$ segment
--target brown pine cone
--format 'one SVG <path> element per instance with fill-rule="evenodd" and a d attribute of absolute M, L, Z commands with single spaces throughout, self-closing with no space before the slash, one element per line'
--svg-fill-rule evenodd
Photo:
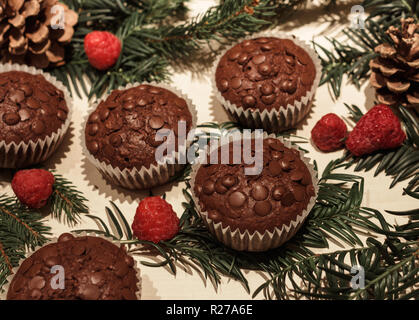
<path fill-rule="evenodd" d="M 78 22 L 78 14 L 57 0 L 0 0 L 0 53 L 2 62 L 9 62 L 32 65 L 38 68 L 46 68 L 50 66 L 59 66 L 65 63 L 64 57 L 65 55 L 64 46 L 71 41 L 74 31 L 73 26 Z M 63 30 L 52 25 L 60 23 L 60 12 L 63 12 Z"/>
<path fill-rule="evenodd" d="M 401 29 L 391 26 L 386 32 L 392 40 L 393 44 L 384 43 L 379 45 L 375 48 L 375 52 L 379 54 L 378 57 L 370 61 L 370 67 L 372 71 L 370 79 L 370 83 L 376 90 L 376 96 L 379 102 L 388 105 L 400 105 L 411 107 L 419 106 L 419 25 L 412 17 L 407 19 L 401 19 Z"/>

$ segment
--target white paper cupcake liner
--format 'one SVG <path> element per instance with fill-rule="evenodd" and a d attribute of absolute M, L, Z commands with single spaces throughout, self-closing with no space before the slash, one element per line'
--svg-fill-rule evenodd
<path fill-rule="evenodd" d="M 320 60 L 316 52 L 305 42 L 293 36 L 280 32 L 275 32 L 261 32 L 241 39 L 236 42 L 223 51 L 217 58 L 213 66 L 211 79 L 213 90 L 215 97 L 232 117 L 244 127 L 255 129 L 259 128 L 271 133 L 278 133 L 293 128 L 307 116 L 312 106 L 315 94 L 320 82 L 322 69 Z M 263 110 L 262 112 L 259 110 L 245 109 L 232 103 L 223 97 L 216 84 L 215 74 L 220 60 L 226 52 L 237 44 L 246 40 L 256 39 L 261 37 L 271 37 L 291 40 L 297 45 L 304 49 L 308 53 L 314 64 L 316 72 L 316 75 L 311 88 L 303 97 L 291 104 L 270 110 Z"/>
<path fill-rule="evenodd" d="M 87 158 L 101 173 L 111 184 L 134 190 L 143 190 L 166 184 L 174 176 L 185 167 L 185 164 L 173 163 L 153 164 L 148 168 L 145 167 L 129 169 L 126 168 L 122 170 L 118 168 L 99 160 L 92 155 L 87 148 L 85 138 L 85 129 L 90 115 L 97 107 L 101 101 L 105 101 L 110 94 L 106 94 L 102 99 L 92 105 L 82 125 L 81 138 L 83 151 Z M 186 101 L 189 110 L 192 116 L 192 123 L 191 130 L 196 129 L 197 119 L 197 109 L 190 99 L 180 90 L 171 86 L 164 84 L 152 82 L 146 82 L 142 83 L 134 83 L 117 89 L 119 90 L 126 90 L 144 84 L 158 87 L 169 90 Z M 179 154 L 178 152 L 169 156 L 178 159 Z M 166 155 L 162 162 L 169 157 Z"/>
<path fill-rule="evenodd" d="M 306 209 L 296 216 L 295 220 L 288 222 L 290 223 L 279 228 L 276 226 L 272 232 L 268 231 L 261 233 L 258 231 L 251 233 L 248 231 L 242 232 L 238 229 L 233 230 L 228 226 L 223 226 L 221 222 L 216 223 L 208 217 L 208 212 L 201 209 L 199 204 L 199 200 L 194 192 L 195 180 L 198 171 L 201 165 L 197 164 L 192 167 L 191 177 L 190 182 L 192 198 L 199 214 L 210 231 L 220 242 L 233 249 L 241 251 L 261 252 L 276 248 L 280 246 L 292 238 L 303 224 L 314 205 L 316 201 L 319 189 L 318 184 L 317 172 L 315 170 L 314 165 L 310 164 L 310 159 L 305 157 L 303 152 L 292 146 L 290 142 L 278 137 L 274 134 L 268 135 L 265 131 L 262 139 L 272 138 L 280 140 L 286 147 L 298 150 L 301 158 L 309 170 L 312 178 L 313 186 L 315 190 L 315 195 L 311 197 Z"/>
<path fill-rule="evenodd" d="M 59 238 L 55 237 L 49 240 L 48 242 L 41 246 L 37 246 L 34 250 L 29 250 L 25 255 L 25 257 L 20 260 L 18 266 L 13 268 L 11 274 L 6 278 L 6 283 L 3 287 L 3 292 L 0 291 L 0 300 L 7 300 L 7 295 L 9 288 L 14 276 L 18 271 L 22 263 L 31 256 L 37 251 L 43 247 L 50 244 L 57 243 Z M 134 265 L 133 267 L 136 272 L 137 280 L 138 278 L 137 289 L 136 294 L 137 300 L 141 300 L 142 287 L 142 283 L 141 272 L 138 266 L 137 262 L 131 254 L 127 252 L 127 254 L 131 256 L 134 260 Z M 76 238 L 85 236 L 98 237 L 108 241 L 121 248 L 120 242 L 111 238 L 100 235 L 94 233 L 84 232 L 76 234 L 69 232 Z"/>
<path fill-rule="evenodd" d="M 70 125 L 73 111 L 73 104 L 70 94 L 65 86 L 53 76 L 38 69 L 24 65 L 12 64 L 0 64 L 0 73 L 12 71 L 21 71 L 36 75 L 40 74 L 44 76 L 44 78 L 64 93 L 64 97 L 69 110 L 67 115 L 67 119 L 57 131 L 48 136 L 43 139 L 38 139 L 37 141 L 21 142 L 17 144 L 14 142 L 7 144 L 3 141 L 0 141 L 0 168 L 17 168 L 26 167 L 43 162 L 49 158 L 57 149 L 61 143 Z"/>

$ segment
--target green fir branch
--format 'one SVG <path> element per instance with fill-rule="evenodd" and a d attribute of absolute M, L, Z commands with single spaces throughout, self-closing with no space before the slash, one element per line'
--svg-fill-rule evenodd
<path fill-rule="evenodd" d="M 129 226 L 121 211 L 112 202 L 112 208 L 106 208 L 109 225 L 97 216 L 88 216 L 98 222 L 99 230 L 76 230 L 77 233 L 88 231 L 112 237 L 130 246 L 132 251 L 144 255 L 150 254 L 160 256 L 160 261 L 156 263 L 145 261 L 140 262 L 146 266 L 155 267 L 168 266 L 175 275 L 178 263 L 192 266 L 199 271 L 217 287 L 220 283 L 222 275 L 228 276 L 242 283 L 249 292 L 248 283 L 243 270 L 264 270 L 271 278 L 259 288 L 254 294 L 264 291 L 267 297 L 272 297 L 268 293 L 273 287 L 278 289 L 277 298 L 286 298 L 290 292 L 285 289 L 285 283 L 279 282 L 278 275 L 284 270 L 295 270 L 294 266 L 310 257 L 316 256 L 311 249 L 316 248 L 328 248 L 330 241 L 345 243 L 351 246 L 363 245 L 357 234 L 361 230 L 373 232 L 377 230 L 388 230 L 389 226 L 380 214 L 361 207 L 363 192 L 363 178 L 356 176 L 336 172 L 344 167 L 341 161 L 333 161 L 326 168 L 319 183 L 320 187 L 317 201 L 306 222 L 294 238 L 280 248 L 263 253 L 256 253 L 238 252 L 228 248 L 218 242 L 210 233 L 197 212 L 191 196 L 189 183 L 184 192 L 186 199 L 184 205 L 185 211 L 180 219 L 181 227 L 180 232 L 173 239 L 156 244 L 136 239 L 132 234 L 123 233 Z M 309 263 L 310 272 L 316 272 L 316 265 Z"/>
<path fill-rule="evenodd" d="M 320 85 L 328 83 L 336 99 L 340 96 L 345 74 L 351 83 L 356 85 L 358 89 L 370 75 L 370 68 L 368 63 L 378 55 L 374 51 L 375 47 L 383 43 L 391 43 L 391 39 L 387 36 L 386 31 L 389 26 L 400 26 L 400 19 L 403 17 L 414 17 L 418 22 L 419 6 L 417 0 L 401 0 L 397 1 L 383 0 L 365 0 L 361 5 L 369 11 L 369 15 L 364 24 L 364 28 L 354 28 L 348 27 L 342 30 L 345 40 L 341 41 L 334 39 L 327 39 L 332 48 L 328 49 L 314 42 L 313 44 L 320 57 L 323 69 Z"/>
<path fill-rule="evenodd" d="M 17 266 L 19 262 L 24 256 L 27 249 L 33 249 L 37 246 L 41 245 L 46 242 L 46 236 L 50 235 L 50 228 L 45 226 L 42 215 L 23 206 L 19 203 L 15 197 L 11 197 L 4 195 L 0 195 L 0 290 L 5 283 L 7 277 L 11 272 L 10 268 Z"/>
<path fill-rule="evenodd" d="M 81 214 L 87 214 L 89 211 L 87 204 L 88 201 L 78 189 L 68 180 L 58 174 L 54 173 L 55 181 L 53 188 L 53 192 L 49 200 L 50 208 L 51 206 L 51 213 L 53 217 L 60 221 L 64 219 L 70 225 L 77 224 L 80 220 Z"/>
<path fill-rule="evenodd" d="M 53 74 L 71 89 L 71 83 L 76 94 L 81 96 L 82 92 L 86 93 L 87 82 L 92 84 L 88 97 L 98 97 L 107 90 L 111 90 L 132 82 L 155 81 L 167 80 L 169 73 L 169 66 L 181 63 L 189 63 L 193 55 L 197 56 L 205 46 L 213 51 L 212 44 L 216 42 L 224 44 L 273 25 L 275 18 L 305 1 L 301 0 L 225 0 L 190 21 L 179 20 L 179 24 L 167 23 L 165 17 L 170 15 L 177 17 L 182 16 L 185 11 L 184 1 L 175 0 L 143 1 L 131 1 L 65 0 L 68 5 L 79 12 L 79 22 L 67 51 L 67 65 L 49 70 Z M 106 71 L 99 71 L 90 66 L 84 52 L 83 44 L 85 35 L 94 30 L 105 30 L 116 34 L 122 41 L 122 51 L 119 59 L 115 66 Z"/>

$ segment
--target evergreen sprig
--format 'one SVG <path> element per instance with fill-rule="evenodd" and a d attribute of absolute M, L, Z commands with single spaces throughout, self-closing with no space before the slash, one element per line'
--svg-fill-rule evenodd
<path fill-rule="evenodd" d="M 80 96 L 82 91 L 90 97 L 99 96 L 105 91 L 117 88 L 131 82 L 156 81 L 167 79 L 169 66 L 180 62 L 189 63 L 193 54 L 195 54 L 205 46 L 213 50 L 211 45 L 214 41 L 223 44 L 248 34 L 256 32 L 273 24 L 273 18 L 304 2 L 303 0 L 225 0 L 190 21 L 179 20 L 177 24 L 166 23 L 165 17 L 169 15 L 176 16 L 185 11 L 184 1 L 176 0 L 144 1 L 132 1 L 64 0 L 68 5 L 79 12 L 79 21 L 67 53 L 67 65 L 49 70 L 67 86 L 73 85 L 76 94 Z M 121 55 L 115 66 L 107 71 L 99 71 L 90 66 L 84 52 L 83 44 L 85 35 L 94 30 L 106 30 L 116 34 L 121 39 L 123 46 Z M 87 90 L 89 81 L 92 87 Z"/>
<path fill-rule="evenodd" d="M 336 98 L 340 96 L 344 75 L 346 75 L 351 83 L 355 85 L 359 88 L 369 75 L 370 71 L 369 62 L 377 56 L 373 49 L 381 43 L 391 43 L 391 40 L 385 32 L 389 26 L 400 26 L 400 19 L 403 17 L 414 17 L 418 22 L 419 8 L 419 1 L 415 0 L 402 0 L 398 1 L 384 0 L 364 0 L 361 5 L 366 9 L 369 9 L 369 15 L 364 24 L 364 28 L 354 28 L 348 27 L 343 29 L 342 33 L 346 36 L 345 40 L 341 41 L 334 39 L 327 39 L 332 48 L 328 49 L 315 42 L 313 44 L 320 57 L 323 70 L 320 85 L 328 83 L 331 88 L 333 93 Z"/>
<path fill-rule="evenodd" d="M 44 216 L 39 212 L 29 208 L 21 204 L 17 197 L 4 195 L 0 195 L 0 289 L 4 284 L 13 267 L 16 267 L 27 251 L 43 244 L 47 241 L 47 236 L 51 235 L 49 227 L 45 225 Z M 87 200 L 79 190 L 68 180 L 60 175 L 53 172 L 55 179 L 52 194 L 48 201 L 49 206 L 48 208 L 52 216 L 60 221 L 65 220 L 69 225 L 78 224 L 81 214 L 88 213 Z"/>
<path fill-rule="evenodd" d="M 76 224 L 80 221 L 80 216 L 89 212 L 89 209 L 87 205 L 88 200 L 84 197 L 82 193 L 68 180 L 62 176 L 54 172 L 55 182 L 53 188 L 53 192 L 49 200 L 51 211 L 52 216 L 60 221 L 65 218 L 66 222 L 70 225 Z"/>
<path fill-rule="evenodd" d="M 45 226 L 42 215 L 23 206 L 19 203 L 15 197 L 11 197 L 4 195 L 0 195 L 0 290 L 4 284 L 7 277 L 11 272 L 13 267 L 17 266 L 19 262 L 24 256 L 27 249 L 33 249 L 37 246 L 41 245 L 46 242 L 46 238 L 50 233 L 50 228 Z"/>
<path fill-rule="evenodd" d="M 402 106 L 397 108 L 399 118 L 406 131 L 407 138 L 401 147 L 394 150 L 384 150 L 373 154 L 360 157 L 356 157 L 347 152 L 343 157 L 347 163 L 346 168 L 356 165 L 354 171 L 369 171 L 376 167 L 374 177 L 382 172 L 394 178 L 389 188 L 393 187 L 398 183 L 410 179 L 409 183 L 405 190 L 406 193 L 415 193 L 419 196 L 419 189 L 418 185 L 419 179 L 419 124 L 413 110 L 409 110 Z M 364 115 L 360 108 L 354 105 L 349 105 L 345 104 L 350 113 L 350 118 L 356 123 Z"/>
<path fill-rule="evenodd" d="M 358 235 L 359 230 L 374 232 L 384 229 L 389 231 L 389 226 L 379 212 L 361 207 L 363 192 L 363 178 L 353 175 L 338 173 L 343 167 L 342 161 L 338 160 L 330 163 L 325 170 L 319 183 L 320 187 L 317 201 L 305 223 L 296 236 L 280 248 L 263 253 L 254 253 L 238 252 L 228 248 L 218 242 L 209 232 L 197 212 L 190 193 L 190 185 L 183 191 L 187 201 L 184 204 L 185 210 L 180 220 L 181 226 L 180 232 L 173 239 L 156 244 L 146 241 L 135 239 L 123 214 L 113 202 L 112 208 L 106 208 L 109 226 L 98 216 L 89 216 L 97 222 L 100 230 L 90 229 L 78 230 L 74 232 L 91 232 L 108 236 L 120 241 L 130 246 L 133 253 L 160 255 L 162 259 L 158 262 L 141 261 L 144 265 L 154 267 L 168 266 L 172 272 L 176 273 L 177 264 L 184 264 L 190 266 L 199 271 L 217 287 L 220 283 L 221 275 L 226 275 L 243 283 L 244 287 L 249 291 L 248 283 L 243 271 L 248 269 L 265 271 L 269 275 L 270 279 L 255 291 L 254 296 L 263 290 L 267 298 L 273 298 L 269 293 L 272 288 L 277 298 L 287 298 L 290 293 L 282 279 L 283 272 L 295 272 L 298 265 L 309 258 L 318 256 L 313 252 L 311 248 L 328 248 L 330 241 L 344 243 L 353 246 L 363 244 Z M 303 274 L 308 276 L 317 270 L 316 264 L 308 263 Z M 294 290 L 299 288 L 297 283 Z"/>

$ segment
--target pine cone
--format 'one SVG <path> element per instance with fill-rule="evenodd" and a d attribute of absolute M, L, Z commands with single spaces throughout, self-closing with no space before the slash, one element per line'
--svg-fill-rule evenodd
<path fill-rule="evenodd" d="M 9 62 L 32 65 L 38 68 L 45 68 L 49 66 L 57 66 L 65 64 L 64 58 L 65 54 L 64 46 L 70 42 L 74 32 L 73 26 L 78 22 L 78 14 L 57 0 L 0 0 L 0 54 L 2 62 Z M 64 11 L 64 29 L 54 28 L 50 25 L 58 20 L 59 14 L 56 5 L 61 6 Z"/>
<path fill-rule="evenodd" d="M 380 55 L 378 57 L 370 61 L 370 67 L 372 70 L 370 81 L 371 85 L 376 89 L 376 95 L 379 102 L 385 104 L 390 105 L 419 106 L 419 29 L 419 24 L 416 23 L 412 17 L 407 19 L 401 19 L 401 30 L 393 26 L 388 28 L 387 33 L 393 41 L 393 45 L 386 43 L 378 45 L 374 51 Z"/>

